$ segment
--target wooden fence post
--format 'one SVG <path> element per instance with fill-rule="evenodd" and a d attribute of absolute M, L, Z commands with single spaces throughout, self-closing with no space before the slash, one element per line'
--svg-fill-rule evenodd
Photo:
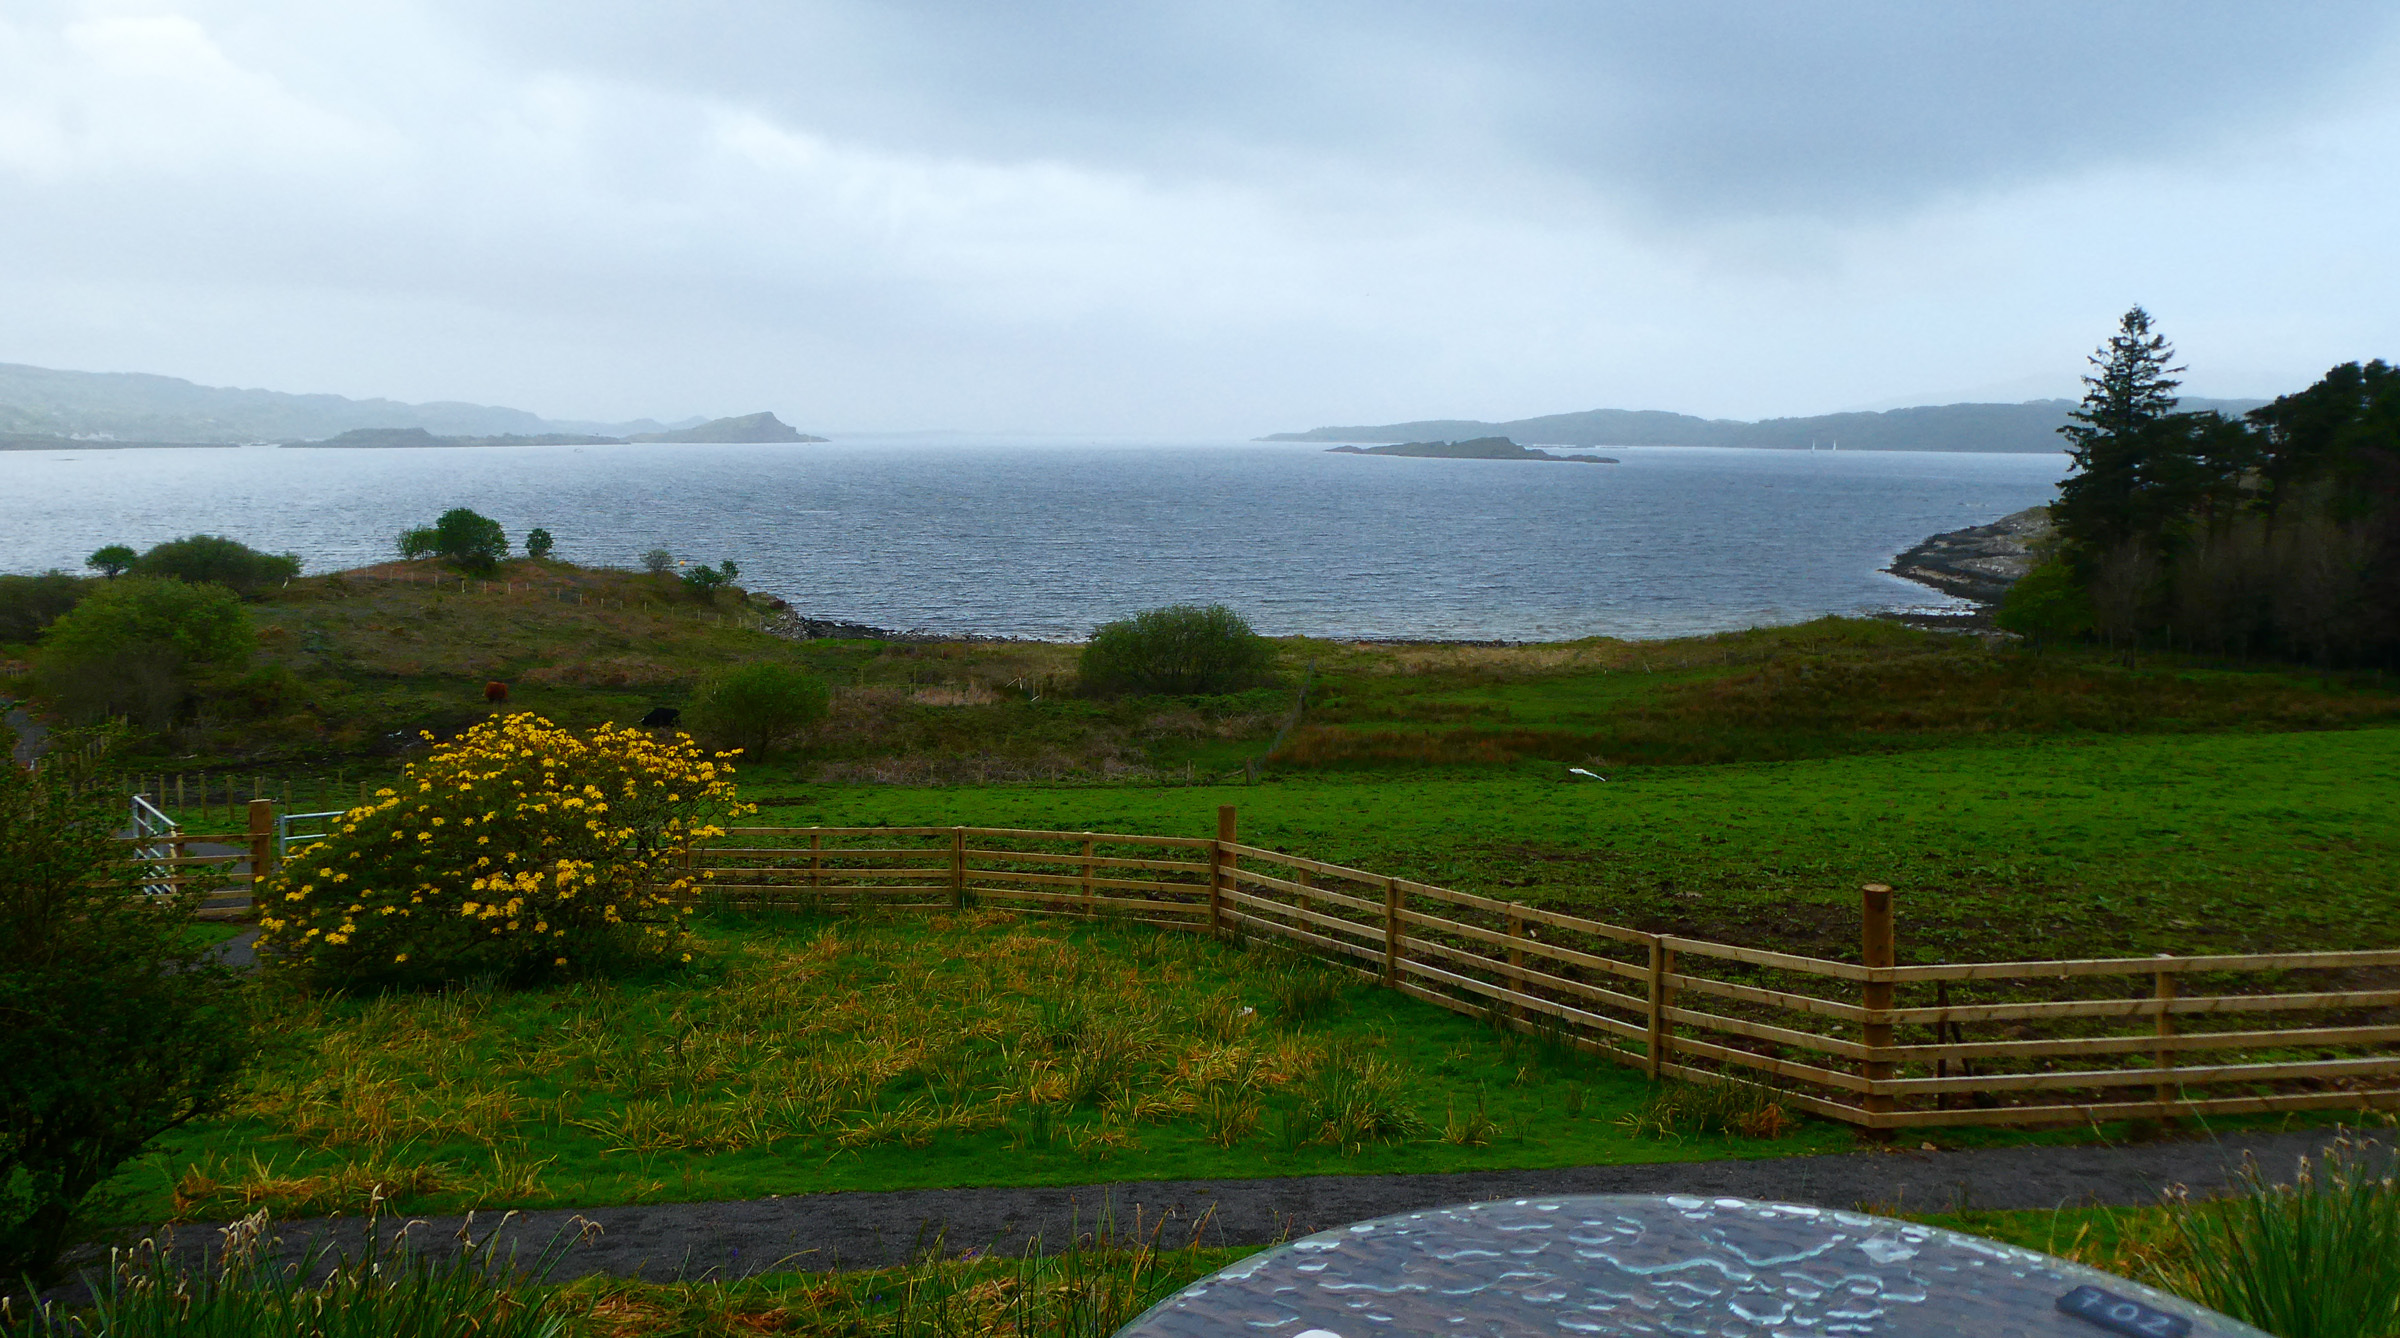
<path fill-rule="evenodd" d="M 1384 882 L 1384 925 L 1383 984 L 1388 988 L 1396 988 L 1398 981 L 1398 956 L 1401 931 L 1401 893 L 1396 879 L 1385 877 Z"/>
<path fill-rule="evenodd" d="M 2177 979 L 2173 972 L 2160 970 L 2155 972 L 2154 997 L 2160 1005 L 2155 1021 L 2155 1035 L 2163 1040 L 2176 1034 L 2174 1017 L 2167 1005 L 2177 996 Z M 2177 1100 L 2175 1085 L 2161 1081 L 2154 1089 L 2155 1099 L 2164 1106 Z M 2160 1069 L 2174 1067 L 2176 1054 L 2169 1048 L 2163 1046 L 2154 1053 L 2154 1066 Z M 2160 1119 L 2173 1124 L 2174 1116 L 2162 1114 Z M 2161 959 L 2171 959 L 2172 954 L 2157 954 Z"/>
<path fill-rule="evenodd" d="M 966 874 L 965 845 L 965 828 L 953 828 L 953 838 L 951 854 L 951 907 L 957 909 L 963 907 Z"/>
<path fill-rule="evenodd" d="M 253 799 L 248 806 L 248 827 L 252 886 L 253 912 L 260 910 L 259 899 L 264 883 L 274 870 L 277 855 L 274 838 L 274 805 L 271 800 Z"/>
<path fill-rule="evenodd" d="M 1094 881 L 1095 873 L 1094 859 L 1095 841 L 1087 832 L 1081 844 L 1082 863 L 1081 868 L 1081 894 L 1084 900 L 1083 909 L 1088 918 L 1096 912 L 1091 900 L 1095 893 Z"/>
<path fill-rule="evenodd" d="M 1674 970 L 1674 954 L 1659 936 L 1652 935 L 1649 941 L 1649 965 L 1647 1065 L 1648 1076 L 1653 1082 L 1660 1078 L 1671 1036 L 1666 1014 L 1672 989 L 1669 979 Z"/>
<path fill-rule="evenodd" d="M 1506 917 L 1506 930 L 1511 942 L 1507 950 L 1507 961 L 1513 972 L 1522 972 L 1525 958 L 1521 943 L 1524 933 L 1523 917 L 1512 911 Z M 1507 988 L 1514 994 L 1530 994 L 1521 974 L 1511 974 Z M 1528 1011 L 1522 1002 L 1511 1002 L 1509 1015 L 1520 1021 L 1527 1018 Z"/>
<path fill-rule="evenodd" d="M 1211 873 L 1208 904 L 1210 934 L 1217 934 L 1223 931 L 1224 895 L 1238 861 L 1226 847 L 1238 838 L 1238 813 L 1236 805 L 1219 806 L 1216 843 L 1211 846 Z"/>
<path fill-rule="evenodd" d="M 1862 961 L 1870 969 L 1891 967 L 1896 964 L 1892 888 L 1879 882 L 1862 886 Z M 1862 988 L 1862 1004 L 1871 1014 L 1892 1009 L 1894 988 L 1890 979 L 1869 979 Z M 1863 1026 L 1863 1043 L 1871 1049 L 1891 1047 L 1894 1040 L 1894 1026 L 1887 1020 L 1869 1019 Z M 1871 1083 L 1890 1080 L 1895 1074 L 1891 1061 L 1869 1059 L 1864 1065 L 1864 1075 Z M 1871 1115 L 1887 1114 L 1895 1108 L 1892 1096 L 1870 1092 L 1864 1099 L 1865 1110 Z M 1870 1125 L 1877 1133 L 1884 1133 L 1880 1126 Z"/>

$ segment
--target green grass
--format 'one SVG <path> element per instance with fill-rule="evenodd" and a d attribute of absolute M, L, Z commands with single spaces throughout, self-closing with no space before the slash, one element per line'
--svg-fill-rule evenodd
<path fill-rule="evenodd" d="M 228 1117 L 182 1130 L 128 1177 L 128 1220 L 229 1217 L 264 1206 L 283 1216 L 355 1209 L 381 1184 L 400 1213 L 483 1207 L 723 1199 L 842 1189 L 1082 1183 L 1114 1177 L 1188 1178 L 1546 1166 L 1819 1152 L 1851 1146 L 1846 1128 L 1773 1121 L 1769 1139 L 1627 1128 L 1651 1093 L 1637 1073 L 1354 983 L 1307 959 L 1170 932 L 983 913 L 890 923 L 776 916 L 708 929 L 700 965 L 656 980 L 519 992 L 479 989 L 362 999 L 270 997 L 279 1043 Z"/>
<path fill-rule="evenodd" d="M 768 787 L 774 822 L 796 825 L 991 825 L 1183 835 L 1213 835 L 1217 805 L 1237 804 L 1247 842 L 1663 932 L 1855 958 L 1858 884 L 1882 880 L 1896 886 L 1903 961 L 2400 946 L 2400 899 L 2388 874 L 2400 861 L 2400 729 L 2051 740 L 1805 761 L 1614 771 L 1606 782 L 1561 783 L 1559 773 L 1281 776 L 1259 786 L 1045 787 Z"/>

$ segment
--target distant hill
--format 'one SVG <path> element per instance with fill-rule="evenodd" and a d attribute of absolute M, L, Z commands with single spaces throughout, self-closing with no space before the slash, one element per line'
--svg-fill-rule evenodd
<path fill-rule="evenodd" d="M 2042 399 L 2019 404 L 1960 404 L 1753 421 L 1702 418 L 1668 412 L 1603 409 L 1494 423 L 1471 420 L 1426 420 L 1377 426 L 1321 427 L 1304 432 L 1272 434 L 1265 441 L 1400 443 L 1502 436 L 1532 444 L 1574 446 L 1706 446 L 1805 449 L 1813 444 L 1851 450 L 1901 450 L 1983 452 L 2055 452 L 2065 448 L 2057 434 L 2074 402 Z M 2239 413 L 2266 401 L 2186 398 L 2183 409 Z"/>
<path fill-rule="evenodd" d="M 783 423 L 770 411 L 734 417 L 721 418 L 680 430 L 631 435 L 628 439 L 633 442 L 704 443 L 825 442 L 825 438 L 806 435 Z"/>
<path fill-rule="evenodd" d="M 446 402 L 412 404 L 383 399 L 354 400 L 341 396 L 202 386 L 179 378 L 139 373 L 93 373 L 0 363 L 0 437 L 20 440 L 97 438 L 122 442 L 210 444 L 233 442 L 324 440 L 358 429 L 419 429 L 429 436 L 502 444 L 504 438 L 599 437 L 615 440 L 694 429 L 707 423 L 698 416 L 667 423 L 648 418 L 616 423 L 550 420 L 515 408 Z"/>

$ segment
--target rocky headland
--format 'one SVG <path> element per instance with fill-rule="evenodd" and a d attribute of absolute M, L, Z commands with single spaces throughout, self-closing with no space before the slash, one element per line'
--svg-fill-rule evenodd
<path fill-rule="evenodd" d="M 1985 525 L 1936 534 L 1896 556 L 1887 572 L 1949 594 L 1985 604 L 1998 604 L 2012 584 L 2035 564 L 2037 551 L 2050 535 L 2050 519 L 2047 505 L 2017 512 Z"/>
<path fill-rule="evenodd" d="M 507 434 L 495 436 L 436 435 L 421 427 L 354 429 L 326 439 L 282 442 L 289 447 L 372 449 L 449 447 L 506 447 L 552 445 L 616 445 L 632 443 L 700 443 L 723 444 L 775 443 L 821 443 L 828 439 L 800 433 L 768 412 L 712 420 L 690 428 L 654 433 L 638 433 L 623 437 L 576 433 Z"/>

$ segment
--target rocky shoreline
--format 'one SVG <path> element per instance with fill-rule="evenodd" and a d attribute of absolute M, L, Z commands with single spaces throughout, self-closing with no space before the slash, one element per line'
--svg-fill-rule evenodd
<path fill-rule="evenodd" d="M 2049 537 L 2050 523 L 2047 505 L 2016 512 L 1992 523 L 1933 535 L 1896 556 L 1886 572 L 1954 596 L 1990 606 L 1999 603 L 2011 585 L 2033 567 L 2035 550 Z"/>

